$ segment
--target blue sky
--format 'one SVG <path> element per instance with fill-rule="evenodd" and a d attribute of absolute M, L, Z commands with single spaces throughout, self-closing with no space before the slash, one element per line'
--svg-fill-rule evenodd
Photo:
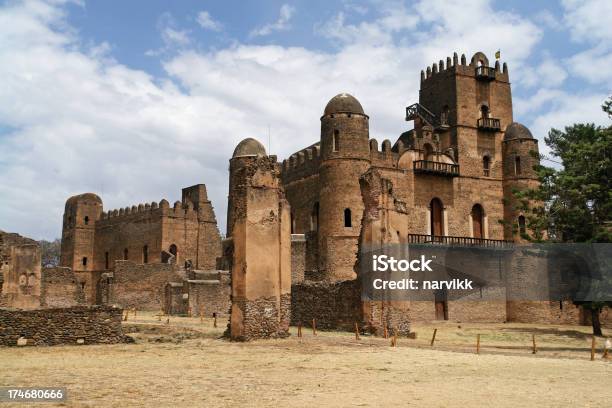
<path fill-rule="evenodd" d="M 270 151 L 282 158 L 318 139 L 320 115 L 328 99 L 343 91 L 356 95 L 371 118 L 371 137 L 393 140 L 412 125 L 403 121 L 404 107 L 418 100 L 419 70 L 458 51 L 469 58 L 478 50 L 492 56 L 500 48 L 503 61 L 508 63 L 514 100 L 514 119 L 528 126 L 541 141 L 551 127 L 561 127 L 576 122 L 610 123 L 599 107 L 612 92 L 612 28 L 612 1 L 509 2 L 480 0 L 402 1 L 92 1 L 34 0 L 0 2 L 0 229 L 48 239 L 60 236 L 63 205 L 68 196 L 88 191 L 101 194 L 106 210 L 165 198 L 172 202 L 180 198 L 180 188 L 198 183 L 206 183 L 223 232 L 227 190 L 227 161 L 236 143 L 249 136 L 266 142 L 269 127 L 271 135 Z"/>

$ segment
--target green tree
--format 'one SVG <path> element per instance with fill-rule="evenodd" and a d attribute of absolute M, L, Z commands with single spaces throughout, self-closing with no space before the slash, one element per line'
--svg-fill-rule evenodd
<path fill-rule="evenodd" d="M 540 165 L 536 168 L 540 182 L 540 188 L 514 192 L 520 210 L 525 214 L 527 228 L 522 238 L 537 242 L 612 243 L 612 189 L 610 185 L 612 178 L 612 126 L 603 127 L 592 124 L 575 124 L 562 131 L 553 128 L 545 139 L 545 143 L 551 150 L 551 155 L 561 160 L 562 168 L 557 169 Z M 591 311 L 594 335 L 602 335 L 599 314 L 604 306 L 612 307 L 612 297 L 605 301 L 574 302 Z M 602 108 L 612 120 L 612 96 L 603 104 Z M 609 290 L 608 285 L 593 290 Z M 610 293 L 606 292 L 604 299 Z"/>

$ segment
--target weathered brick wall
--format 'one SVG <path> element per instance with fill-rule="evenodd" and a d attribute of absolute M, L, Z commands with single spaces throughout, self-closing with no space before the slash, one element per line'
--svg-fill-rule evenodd
<path fill-rule="evenodd" d="M 164 300 L 164 289 L 166 284 L 170 282 L 180 282 L 187 277 L 185 272 L 176 265 L 168 264 L 138 264 L 128 261 L 116 261 L 111 286 L 109 289 L 109 296 L 108 303 L 120 305 L 125 308 L 136 308 L 140 310 L 151 310 L 158 311 L 162 309 Z"/>
<path fill-rule="evenodd" d="M 210 276 L 203 276 L 199 274 L 196 279 L 188 280 L 189 307 L 194 315 L 198 315 L 202 314 L 206 317 L 212 317 L 214 312 L 218 316 L 228 316 L 231 306 L 231 285 L 229 272 L 225 271 L 211 271 L 206 274 Z"/>
<path fill-rule="evenodd" d="M 52 268 L 43 268 L 42 274 L 41 295 L 41 306 L 50 308 L 57 307 L 70 307 L 85 303 L 85 297 L 83 291 L 74 273 L 70 268 L 62 267 L 56 267 Z"/>
<path fill-rule="evenodd" d="M 333 282 L 304 282 L 292 285 L 291 294 L 291 321 L 293 326 L 301 323 L 305 326 L 311 326 L 312 319 L 316 319 L 316 328 L 327 329 L 354 330 L 354 324 L 362 322 L 361 311 L 361 289 L 357 280 Z"/>
<path fill-rule="evenodd" d="M 123 309 L 105 306 L 75 306 L 77 307 L 32 310 L 28 311 L 0 309 L 0 345 L 9 346 L 17 346 L 17 340 L 21 337 L 28 339 L 31 344 L 47 346 L 65 344 L 76 344 L 79 339 L 83 340 L 85 344 L 108 343 L 116 343 L 125 342 L 127 338 L 123 335 L 121 323 Z"/>

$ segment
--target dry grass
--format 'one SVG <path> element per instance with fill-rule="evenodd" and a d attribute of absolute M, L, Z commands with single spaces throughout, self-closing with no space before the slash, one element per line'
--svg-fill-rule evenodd
<path fill-rule="evenodd" d="M 0 348 L 0 385 L 21 386 L 65 386 L 69 393 L 68 407 L 150 407 L 325 406 L 471 407 L 475 406 L 516 407 L 605 406 L 612 401 L 612 363 L 600 359 L 590 362 L 588 327 L 514 325 L 432 324 L 415 325 L 417 340 L 399 339 L 397 348 L 390 348 L 388 340 L 362 336 L 358 342 L 351 333 L 321 332 L 315 337 L 304 327 L 305 337 L 252 342 L 247 344 L 233 343 L 218 339 L 224 328 L 212 329 L 212 321 L 193 318 L 172 318 L 168 326 L 151 314 L 139 315 L 135 322 L 131 317 L 125 326 L 137 340 L 136 344 L 104 346 L 68 346 L 44 348 Z M 536 332 L 540 350 L 534 357 L 530 350 L 532 332 Z M 482 355 L 474 355 L 475 336 L 481 333 Z M 433 327 L 439 328 L 434 351 L 428 347 Z"/>

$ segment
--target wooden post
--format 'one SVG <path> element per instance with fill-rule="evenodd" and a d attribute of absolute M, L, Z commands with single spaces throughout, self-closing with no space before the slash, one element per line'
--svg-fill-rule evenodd
<path fill-rule="evenodd" d="M 298 323 L 298 328 L 297 335 L 300 339 L 302 336 L 302 325 L 301 321 L 299 322 Z"/>
<path fill-rule="evenodd" d="M 392 347 L 396 347 L 397 343 L 397 331 L 398 330 L 394 329 L 393 335 L 391 339 L 391 345 Z"/>
<path fill-rule="evenodd" d="M 479 354 L 480 350 L 480 334 L 477 334 L 477 339 L 476 350 L 476 354 Z"/>
<path fill-rule="evenodd" d="M 216 328 L 217 328 L 217 316 L 215 312 L 214 316 L 213 327 Z"/>
<path fill-rule="evenodd" d="M 360 340 L 359 333 L 359 327 L 357 322 L 355 322 L 355 338 L 356 340 Z"/>
<path fill-rule="evenodd" d="M 595 355 L 595 350 L 596 340 L 594 335 L 592 336 L 591 353 L 591 361 L 594 361 Z"/>
<path fill-rule="evenodd" d="M 535 337 L 535 334 L 532 334 L 532 354 L 536 354 L 537 353 L 537 349 Z"/>
<path fill-rule="evenodd" d="M 388 330 L 386 324 L 384 327 L 384 338 L 387 339 L 388 337 Z"/>
<path fill-rule="evenodd" d="M 609 350 L 611 346 L 611 342 L 610 339 L 607 339 L 604 344 L 604 352 L 602 356 L 603 359 L 608 359 L 609 357 Z"/>
<path fill-rule="evenodd" d="M 316 330 L 316 321 L 313 317 L 312 321 L 312 325 L 313 335 L 315 336 L 317 335 Z"/>
<path fill-rule="evenodd" d="M 437 332 L 437 328 L 435 329 L 434 329 L 432 337 L 430 344 L 431 347 L 433 347 L 435 340 Z"/>

